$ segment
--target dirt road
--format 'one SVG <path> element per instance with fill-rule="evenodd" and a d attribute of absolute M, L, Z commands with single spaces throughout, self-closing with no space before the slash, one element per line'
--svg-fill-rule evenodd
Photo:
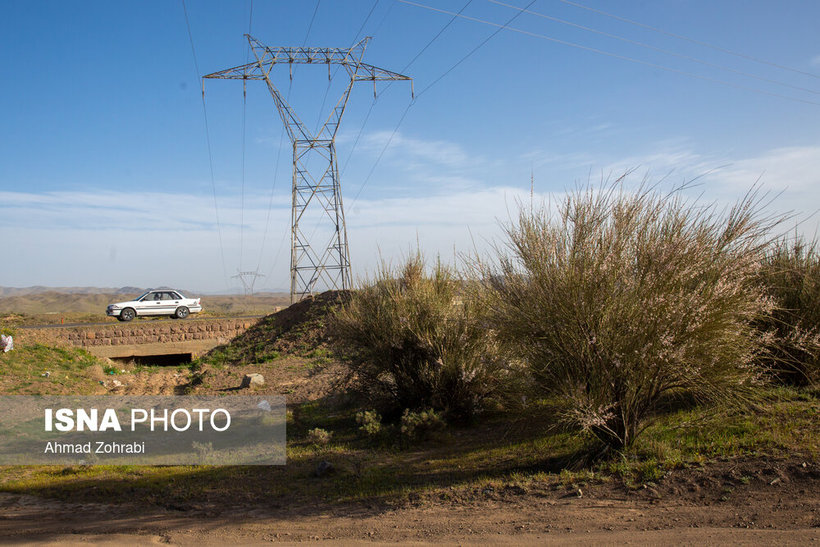
<path fill-rule="evenodd" d="M 284 500 L 244 507 L 218 504 L 148 509 L 121 504 L 74 503 L 6 493 L 0 495 L 0 541 L 12 543 L 31 542 L 43 544 L 92 542 L 97 544 L 154 543 L 185 545 L 320 541 L 344 544 L 382 542 L 422 543 L 573 544 L 700 544 L 795 545 L 820 544 L 820 509 L 817 474 L 810 466 L 776 465 L 771 475 L 737 483 L 731 491 L 714 481 L 727 475 L 733 463 L 707 469 L 682 471 L 653 486 L 631 490 L 615 484 L 598 484 L 582 490 L 508 487 L 478 491 L 440 491 L 394 504 L 320 504 L 293 508 Z"/>

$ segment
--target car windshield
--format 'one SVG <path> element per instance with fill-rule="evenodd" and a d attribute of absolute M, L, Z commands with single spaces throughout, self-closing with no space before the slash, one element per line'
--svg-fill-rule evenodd
<path fill-rule="evenodd" d="M 153 292 L 149 290 L 149 291 L 144 292 L 143 294 L 138 297 L 133 300 L 135 301 L 140 301 L 144 298 L 150 293 Z"/>

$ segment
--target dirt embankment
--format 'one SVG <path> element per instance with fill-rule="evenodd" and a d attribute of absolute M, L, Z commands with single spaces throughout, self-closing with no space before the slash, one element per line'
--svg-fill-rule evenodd
<path fill-rule="evenodd" d="M 350 294 L 344 291 L 328 291 L 319 295 L 307 298 L 287 308 L 264 317 L 253 326 L 232 340 L 229 347 L 222 346 L 217 348 L 205 356 L 205 360 L 219 354 L 225 355 L 226 360 L 233 364 L 261 363 L 282 355 L 307 355 L 317 350 L 326 350 L 329 335 L 328 328 L 332 315 Z"/>

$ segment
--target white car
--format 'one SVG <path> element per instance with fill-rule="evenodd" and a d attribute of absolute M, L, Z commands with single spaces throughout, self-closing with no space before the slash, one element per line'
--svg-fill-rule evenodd
<path fill-rule="evenodd" d="M 203 311 L 199 299 L 186 298 L 180 291 L 169 289 L 150 289 L 134 300 L 112 304 L 107 307 L 106 315 L 116 317 L 121 321 L 130 321 L 137 316 L 146 316 L 167 315 L 180 319 L 185 319 L 189 314 Z"/>

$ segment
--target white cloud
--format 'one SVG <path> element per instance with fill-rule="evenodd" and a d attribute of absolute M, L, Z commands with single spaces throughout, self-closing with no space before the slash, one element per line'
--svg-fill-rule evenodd
<path fill-rule="evenodd" d="M 636 169 L 635 178 L 646 175 L 650 183 L 663 178 L 670 184 L 679 184 L 685 181 L 695 181 L 691 194 L 700 196 L 704 203 L 716 203 L 722 206 L 734 203 L 754 187 L 771 202 L 766 212 L 792 217 L 779 228 L 783 231 L 795 230 L 811 238 L 819 233 L 820 223 L 820 145 L 771 149 L 753 157 L 739 158 L 714 157 L 682 147 L 656 151 L 642 156 L 635 156 L 607 166 L 603 174 L 616 177 L 630 169 Z"/>
<path fill-rule="evenodd" d="M 239 207 L 220 204 L 222 250 L 214 218 L 212 197 L 155 193 L 27 193 L 3 192 L 0 196 L 0 215 L 6 255 L 3 284 L 15 286 L 42 285 L 146 286 L 164 284 L 202 290 L 224 290 L 226 276 L 233 275 L 239 266 L 240 252 Z M 472 250 L 473 238 L 479 247 L 496 234 L 499 220 L 506 220 L 518 201 L 529 199 L 529 194 L 518 189 L 497 187 L 478 191 L 459 191 L 435 197 L 394 198 L 378 200 L 359 200 L 346 213 L 354 267 L 357 275 L 374 269 L 378 262 L 379 248 L 386 257 L 404 253 L 418 238 L 424 249 L 432 254 L 452 255 L 454 245 L 459 252 Z M 287 287 L 289 251 L 290 209 L 280 203 L 272 210 L 268 233 L 264 237 L 267 208 L 248 198 L 242 234 L 243 269 L 253 269 L 259 264 L 265 287 Z M 313 227 L 317 217 L 305 217 L 302 230 L 321 246 L 327 233 Z M 278 262 L 272 264 L 278 249 Z M 223 270 L 221 254 L 226 256 Z"/>
<path fill-rule="evenodd" d="M 414 165 L 425 164 L 455 168 L 466 167 L 474 164 L 481 159 L 470 156 L 459 144 L 441 140 L 425 140 L 408 137 L 399 132 L 379 131 L 367 135 L 361 140 L 360 147 L 372 154 L 379 154 L 389 142 L 386 154 L 390 154 L 392 158 Z"/>
<path fill-rule="evenodd" d="M 752 184 L 759 179 L 763 187 L 777 191 L 789 190 L 802 193 L 820 187 L 820 146 L 805 146 L 780 148 L 769 151 L 757 157 L 744 159 L 731 163 L 723 172 L 719 172 L 715 175 L 725 184 L 738 189 L 748 188 Z M 820 205 L 815 201 L 815 206 Z"/>
<path fill-rule="evenodd" d="M 267 223 L 269 195 L 247 195 L 243 211 L 237 195 L 219 198 L 222 247 L 215 220 L 213 197 L 207 194 L 123 192 L 0 192 L 0 224 L 4 248 L 2 284 L 15 286 L 38 285 L 146 286 L 164 284 L 199 290 L 223 290 L 238 267 L 252 270 L 259 265 L 265 287 L 287 287 L 289 263 L 290 197 L 277 195 Z M 481 185 L 455 168 L 440 172 L 435 195 L 425 191 L 379 199 L 363 197 L 347 204 L 346 216 L 355 276 L 375 269 L 381 257 L 388 259 L 406 254 L 418 242 L 429 256 L 452 257 L 454 252 L 486 251 L 490 241 L 503 238 L 499 224 L 515 216 L 519 203 L 529 204 L 528 188 Z M 705 202 L 730 203 L 743 195 L 758 180 L 763 191 L 783 192 L 773 205 L 779 211 L 794 210 L 806 217 L 820 209 L 820 145 L 772 149 L 754 157 L 730 159 L 710 157 L 682 147 L 661 149 L 606 166 L 601 172 L 618 176 L 625 168 L 640 168 L 633 178 L 636 182 L 647 170 L 652 181 L 672 172 L 667 182 L 673 184 L 705 174 L 696 190 Z M 320 240 L 328 234 L 314 226 L 316 217 L 306 217 L 303 230 Z M 820 215 L 816 215 L 799 230 L 813 238 Z M 428 155 L 437 156 L 428 146 L 415 147 Z M 536 203 L 551 196 L 536 194 Z"/>

